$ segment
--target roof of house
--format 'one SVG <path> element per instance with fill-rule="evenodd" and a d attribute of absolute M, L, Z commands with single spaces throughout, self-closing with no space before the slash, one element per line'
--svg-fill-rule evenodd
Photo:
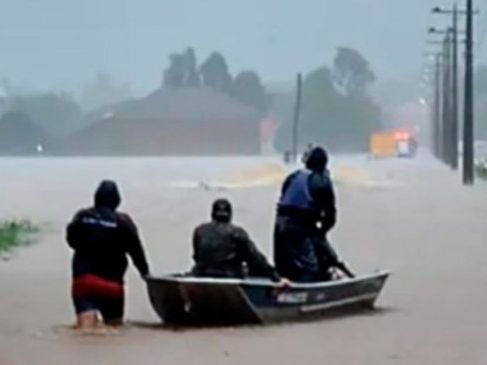
<path fill-rule="evenodd" d="M 100 120 L 115 117 L 118 119 L 134 119 L 141 120 L 145 119 L 172 120 L 192 120 L 204 122 L 214 120 L 234 119 L 235 120 L 260 120 L 259 113 L 250 107 L 246 106 L 224 94 L 208 88 L 177 88 L 175 89 L 160 89 L 142 99 L 138 99 L 126 101 L 102 108 L 90 114 L 90 118 L 94 120 Z"/>

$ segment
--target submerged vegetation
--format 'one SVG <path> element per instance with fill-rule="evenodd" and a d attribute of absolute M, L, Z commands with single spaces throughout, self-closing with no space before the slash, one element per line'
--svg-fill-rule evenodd
<path fill-rule="evenodd" d="M 15 247 L 31 244 L 33 241 L 34 236 L 38 233 L 39 229 L 28 220 L 10 220 L 6 221 L 0 221 L 0 254 L 8 251 Z"/>

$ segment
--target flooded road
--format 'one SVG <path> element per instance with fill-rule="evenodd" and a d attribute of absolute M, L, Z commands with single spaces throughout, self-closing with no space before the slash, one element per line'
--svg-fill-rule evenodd
<path fill-rule="evenodd" d="M 132 214 L 141 231 L 154 274 L 185 270 L 191 266 L 190 238 L 193 226 L 208 218 L 210 205 L 215 197 L 227 196 L 235 203 L 235 221 L 245 226 L 263 251 L 270 253 L 274 206 L 278 193 L 276 169 L 272 169 L 273 179 L 262 180 L 255 174 L 265 174 L 265 166 L 276 165 L 277 161 L 248 158 L 193 159 L 0 159 L 0 218 L 21 217 L 40 223 L 44 228 L 39 244 L 16 252 L 10 261 L 0 263 L 0 365 L 89 364 L 245 364 L 271 362 L 277 364 L 322 364 L 327 362 L 348 364 L 485 364 L 487 349 L 484 344 L 487 333 L 487 244 L 487 187 L 483 185 L 465 189 L 460 186 L 460 177 L 427 158 L 414 160 L 368 161 L 364 156 L 335 158 L 333 168 L 338 173 L 339 223 L 332 235 L 333 242 L 349 263 L 359 272 L 369 272 L 379 267 L 394 271 L 378 304 L 378 311 L 308 323 L 261 327 L 171 331 L 157 327 L 158 319 L 150 307 L 143 283 L 131 268 L 128 276 L 127 319 L 133 323 L 118 334 L 98 337 L 85 337 L 74 334 L 69 329 L 73 316 L 69 295 L 70 271 L 70 252 L 63 240 L 64 226 L 78 208 L 91 204 L 93 190 L 102 178 L 113 178 L 120 183 L 124 200 L 122 208 Z M 243 179 L 238 188 L 224 190 L 225 182 Z M 251 184 L 256 179 L 266 183 Z"/>

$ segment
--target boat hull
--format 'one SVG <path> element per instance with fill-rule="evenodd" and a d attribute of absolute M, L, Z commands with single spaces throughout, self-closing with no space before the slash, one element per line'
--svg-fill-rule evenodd
<path fill-rule="evenodd" d="M 353 308 L 372 308 L 389 276 L 389 272 L 379 272 L 374 274 L 353 279 L 345 279 L 331 282 L 307 284 L 294 284 L 286 290 L 280 290 L 272 281 L 251 279 L 246 280 L 230 279 L 198 278 L 173 275 L 147 278 L 147 284 L 150 301 L 154 309 L 164 323 L 176 325 L 224 325 L 269 323 L 304 319 L 324 314 L 331 311 Z"/>

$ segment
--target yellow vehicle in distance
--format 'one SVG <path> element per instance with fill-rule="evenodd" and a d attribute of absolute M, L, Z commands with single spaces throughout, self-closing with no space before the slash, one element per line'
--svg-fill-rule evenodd
<path fill-rule="evenodd" d="M 415 136 L 411 132 L 400 130 L 384 132 L 377 132 L 372 134 L 370 140 L 370 144 L 369 151 L 372 158 L 393 158 L 400 157 L 411 158 L 416 155 L 417 148 L 417 144 Z"/>

